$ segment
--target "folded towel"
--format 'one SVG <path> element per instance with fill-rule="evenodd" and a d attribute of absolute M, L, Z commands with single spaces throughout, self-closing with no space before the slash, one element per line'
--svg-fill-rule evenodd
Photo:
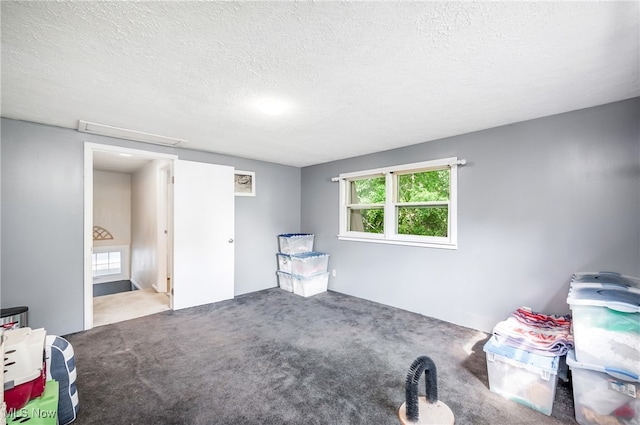
<path fill-rule="evenodd" d="M 550 315 L 534 312 L 524 306 L 515 311 L 504 321 L 499 322 L 494 328 L 493 332 L 498 342 L 534 353 L 546 356 L 563 356 L 573 347 L 573 337 L 571 333 L 571 315 L 562 316 Z"/>

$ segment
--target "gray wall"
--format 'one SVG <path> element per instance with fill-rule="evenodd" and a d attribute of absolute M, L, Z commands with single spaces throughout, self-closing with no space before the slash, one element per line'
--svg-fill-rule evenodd
<path fill-rule="evenodd" d="M 236 295 L 275 286 L 277 234 L 301 230 L 316 233 L 315 249 L 331 253 L 330 265 L 338 274 L 330 279 L 330 289 L 486 331 L 523 304 L 547 313 L 567 313 L 566 297 L 571 273 L 578 271 L 611 270 L 640 277 L 640 98 L 365 156 L 300 169 L 252 160 L 175 148 L 168 148 L 85 134 L 67 129 L 3 119 L 1 131 L 1 295 L 2 307 L 25 305 L 30 307 L 30 324 L 60 335 L 83 329 L 83 141 L 177 154 L 182 159 L 221 164 L 256 172 L 257 197 L 236 197 Z M 338 241 L 338 185 L 329 180 L 339 173 L 458 155 L 470 162 L 459 170 L 459 249 L 455 251 L 343 241 Z"/>
<path fill-rule="evenodd" d="M 330 267 L 338 273 L 330 279 L 329 289 L 419 313 L 488 332 L 515 309 L 524 305 L 545 313 L 568 313 L 566 300 L 571 274 L 578 271 L 610 270 L 640 277 L 640 98 L 626 101 L 520 123 L 365 156 L 302 168 L 302 231 L 315 233 L 315 249 L 330 253 Z M 337 240 L 339 187 L 329 179 L 341 173 L 440 158 L 451 156 L 465 158 L 469 164 L 459 168 L 458 217 L 459 250 L 449 250 L 378 244 Z"/>
<path fill-rule="evenodd" d="M 83 182 L 84 142 L 107 144 L 179 155 L 181 159 L 227 165 L 256 172 L 257 197 L 236 197 L 235 262 L 235 293 L 240 294 L 276 286 L 275 270 L 277 266 L 275 253 L 278 249 L 277 234 L 298 231 L 300 226 L 300 168 L 176 148 L 170 148 L 86 134 L 71 130 L 2 118 L 1 124 L 1 179 L 2 185 L 1 230 L 1 302 L 3 308 L 21 305 L 29 306 L 29 322 L 32 327 L 45 327 L 49 333 L 62 335 L 83 329 Z"/>

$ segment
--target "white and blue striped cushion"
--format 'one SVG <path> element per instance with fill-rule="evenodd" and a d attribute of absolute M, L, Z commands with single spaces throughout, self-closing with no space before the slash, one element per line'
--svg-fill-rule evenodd
<path fill-rule="evenodd" d="M 58 420 L 59 425 L 65 425 L 70 423 L 76 419 L 79 407 L 79 400 L 77 390 L 75 383 L 76 379 L 76 372 L 74 354 L 73 348 L 69 342 L 61 337 L 57 336 L 47 335 L 45 342 L 47 380 L 53 379 L 59 383 Z"/>

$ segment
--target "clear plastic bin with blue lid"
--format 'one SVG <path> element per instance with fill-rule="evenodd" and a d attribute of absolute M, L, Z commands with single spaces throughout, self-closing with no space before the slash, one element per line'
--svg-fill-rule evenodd
<path fill-rule="evenodd" d="M 576 419 L 579 424 L 602 423 L 633 425 L 639 425 L 640 402 L 636 389 L 640 387 L 640 380 L 637 375 L 630 372 L 600 365 L 577 361 L 573 349 L 567 355 L 567 364 L 571 370 L 574 402 Z"/>
<path fill-rule="evenodd" d="M 573 321 L 573 330 L 576 361 L 625 370 L 635 374 L 640 374 L 640 279 L 611 272 L 600 272 L 598 273 L 578 273 L 573 276 L 567 300 L 572 311 Z"/>
<path fill-rule="evenodd" d="M 486 353 L 490 391 L 529 407 L 547 415 L 551 414 L 555 395 L 559 365 L 559 357 L 544 356 L 513 347 L 506 344 L 500 344 L 493 335 L 483 348 Z"/>
<path fill-rule="evenodd" d="M 533 370 L 540 371 L 543 375 L 547 376 L 550 374 L 556 374 L 558 370 L 559 360 L 559 356 L 545 356 L 529 352 L 525 350 L 519 349 L 506 344 L 500 344 L 495 337 L 491 337 L 483 347 L 483 351 L 494 354 L 517 361 L 524 367 L 530 366 Z M 541 371 L 549 372 L 545 374 Z"/>
<path fill-rule="evenodd" d="M 572 284 L 576 284 L 589 285 L 593 284 L 614 285 L 620 285 L 640 289 L 640 278 L 621 274 L 616 272 L 600 271 L 602 272 L 588 272 L 574 273 L 572 277 Z"/>
<path fill-rule="evenodd" d="M 279 251 L 284 254 L 295 254 L 309 252 L 313 251 L 314 234 L 306 233 L 286 233 L 278 235 L 279 245 Z"/>
<path fill-rule="evenodd" d="M 291 273 L 295 275 L 306 277 L 312 276 L 318 274 L 326 273 L 328 268 L 328 262 L 329 256 L 327 253 L 319 252 L 306 252 L 308 253 L 291 254 Z"/>
<path fill-rule="evenodd" d="M 290 254 L 277 253 L 278 261 L 278 270 L 288 273 L 304 277 L 307 277 L 327 272 L 328 264 L 329 254 L 321 252 L 304 252 L 306 253 Z"/>

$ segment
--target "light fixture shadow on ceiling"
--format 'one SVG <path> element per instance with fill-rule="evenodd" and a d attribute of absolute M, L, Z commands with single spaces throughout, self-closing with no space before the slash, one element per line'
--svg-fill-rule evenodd
<path fill-rule="evenodd" d="M 169 146 L 175 146 L 181 143 L 187 143 L 187 140 L 174 138 L 148 133 L 101 124 L 79 120 L 78 127 L 78 131 L 93 134 L 106 136 L 141 142 Z"/>

